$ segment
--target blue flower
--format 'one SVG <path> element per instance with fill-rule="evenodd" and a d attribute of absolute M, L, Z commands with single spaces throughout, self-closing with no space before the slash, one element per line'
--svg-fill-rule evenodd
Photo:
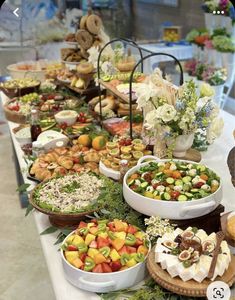
<path fill-rule="evenodd" d="M 175 107 L 177 111 L 184 110 L 185 107 L 185 103 L 180 101 L 176 101 L 176 103 Z"/>
<path fill-rule="evenodd" d="M 231 5 L 229 9 L 229 15 L 233 22 L 235 19 L 235 9 L 233 5 Z"/>

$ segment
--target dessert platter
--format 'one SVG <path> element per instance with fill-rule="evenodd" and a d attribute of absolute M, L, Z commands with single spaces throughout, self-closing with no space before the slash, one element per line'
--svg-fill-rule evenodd
<path fill-rule="evenodd" d="M 24 163 L 26 177 L 31 186 L 29 211 L 34 210 L 35 214 L 53 226 L 45 233 L 60 230 L 56 244 L 60 244 L 59 254 L 64 278 L 76 288 L 95 293 L 114 293 L 123 289 L 127 292 L 134 292 L 131 288 L 150 276 L 152 286 L 163 294 L 166 290 L 173 296 L 205 297 L 207 287 L 212 281 L 221 280 L 232 286 L 235 279 L 235 259 L 233 255 L 235 234 L 234 212 L 227 212 L 220 217 L 220 213 L 224 211 L 224 180 L 222 171 L 212 165 L 209 160 L 200 161 L 197 156 L 174 158 L 173 153 L 177 151 L 177 138 L 187 135 L 193 141 L 184 152 L 194 151 L 194 138 L 202 123 L 206 127 L 209 147 L 218 135 L 217 128 L 218 109 L 212 103 L 212 95 L 204 97 L 196 93 L 197 89 L 192 80 L 178 87 L 163 77 L 159 69 L 148 75 L 136 70 L 132 87 L 132 115 L 130 111 L 130 75 L 138 60 L 125 48 L 121 54 L 114 49 L 114 57 L 105 59 L 101 54 L 101 75 L 99 85 L 92 96 L 86 92 L 97 84 L 97 66 L 91 58 L 88 54 L 91 47 L 97 47 L 98 54 L 103 41 L 99 37 L 102 27 L 101 19 L 93 13 L 82 17 L 78 31 L 66 35 L 65 40 L 71 48 L 61 49 L 64 62 L 73 64 L 73 71 L 68 68 L 58 69 L 50 74 L 53 80 L 46 83 L 27 78 L 10 80 L 1 85 L 1 89 L 20 89 L 20 93 L 5 98 L 4 109 L 11 128 L 13 139 L 19 150 L 17 154 Z M 22 89 L 31 87 L 38 90 L 27 90 L 23 96 Z M 37 119 L 33 119 L 32 107 L 38 114 Z M 16 118 L 10 118 L 7 111 L 13 112 Z M 205 218 L 212 226 L 205 225 Z M 185 146 L 186 142 L 181 142 L 180 146 Z M 37 136 L 33 135 L 36 126 Z M 147 287 L 138 286 L 141 290 Z M 131 136 L 130 123 L 133 131 Z"/>

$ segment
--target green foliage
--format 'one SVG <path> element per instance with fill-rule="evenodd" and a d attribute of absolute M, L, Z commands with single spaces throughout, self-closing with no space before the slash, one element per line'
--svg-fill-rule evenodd
<path fill-rule="evenodd" d="M 131 208 L 125 201 L 123 197 L 122 189 L 122 185 L 107 178 L 104 178 L 104 186 L 101 190 L 101 193 L 98 199 L 99 206 L 103 209 L 97 212 L 100 218 L 108 219 L 106 218 L 112 219 L 116 218 L 119 219 L 124 220 L 141 228 L 144 228 L 144 224 L 142 215 Z"/>
<path fill-rule="evenodd" d="M 230 37 L 219 35 L 221 36 L 215 36 L 212 41 L 214 47 L 217 51 L 222 52 L 234 53 L 235 51 L 235 45 L 233 41 Z"/>
<path fill-rule="evenodd" d="M 101 299 L 104 300 L 119 300 L 123 299 L 127 300 L 196 300 L 197 298 L 182 296 L 175 294 L 172 293 L 164 289 L 157 284 L 152 278 L 148 278 L 142 288 L 138 289 L 139 290 L 133 289 L 126 289 L 114 292 L 112 292 L 104 294 L 100 294 Z"/>
<path fill-rule="evenodd" d="M 23 193 L 27 192 L 28 187 L 30 187 L 30 184 L 25 183 L 21 185 L 15 190 L 18 191 L 19 193 Z"/>

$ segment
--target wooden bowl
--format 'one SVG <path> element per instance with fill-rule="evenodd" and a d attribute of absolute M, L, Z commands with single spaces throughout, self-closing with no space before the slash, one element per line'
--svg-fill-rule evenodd
<path fill-rule="evenodd" d="M 9 121 L 20 124 L 24 124 L 27 123 L 27 116 L 23 114 L 16 111 L 13 111 L 8 108 L 8 105 L 15 100 L 9 100 L 4 104 L 3 108 L 5 116 L 5 118 Z"/>
<path fill-rule="evenodd" d="M 85 219 L 87 215 L 93 214 L 92 213 L 96 210 L 91 210 L 86 212 L 76 213 L 69 213 L 55 212 L 42 208 L 35 203 L 33 199 L 33 194 L 36 188 L 48 181 L 43 181 L 45 182 L 40 183 L 31 191 L 29 199 L 30 204 L 37 210 L 44 214 L 48 215 L 50 223 L 54 226 L 61 228 L 67 227 L 76 228 L 81 220 Z"/>
<path fill-rule="evenodd" d="M 18 97 L 23 96 L 30 93 L 37 92 L 41 83 L 39 82 L 37 85 L 23 88 L 8 88 L 0 87 L 0 89 L 4 94 L 10 98 Z"/>

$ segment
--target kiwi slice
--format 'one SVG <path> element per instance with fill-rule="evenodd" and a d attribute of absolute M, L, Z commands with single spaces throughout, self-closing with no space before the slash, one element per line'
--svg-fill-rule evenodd
<path fill-rule="evenodd" d="M 136 237 L 132 234 L 128 233 L 125 240 L 125 245 L 132 246 L 136 243 Z"/>

